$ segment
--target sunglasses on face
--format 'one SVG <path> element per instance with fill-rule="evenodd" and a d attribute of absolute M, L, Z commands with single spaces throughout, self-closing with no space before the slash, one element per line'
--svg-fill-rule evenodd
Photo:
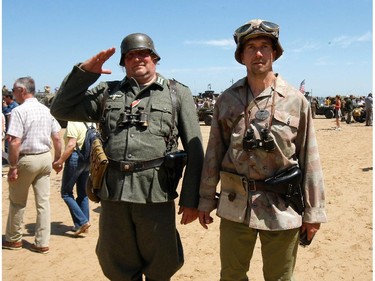
<path fill-rule="evenodd" d="M 145 58 L 149 56 L 151 56 L 151 52 L 148 50 L 135 50 L 137 51 L 132 51 L 128 52 L 125 56 L 125 59 L 129 59 L 127 60 L 133 59 L 138 57 L 139 58 Z"/>

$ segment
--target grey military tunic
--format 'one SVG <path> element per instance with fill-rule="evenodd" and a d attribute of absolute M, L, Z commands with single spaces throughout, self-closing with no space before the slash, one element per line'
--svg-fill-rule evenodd
<path fill-rule="evenodd" d="M 64 120 L 103 122 L 106 136 L 105 145 L 105 152 L 109 158 L 119 161 L 146 161 L 162 157 L 166 149 L 166 138 L 169 134 L 172 122 L 172 106 L 170 94 L 169 81 L 158 74 L 157 80 L 146 87 L 141 88 L 134 79 L 125 78 L 121 81 L 102 82 L 92 89 L 87 90 L 101 75 L 84 71 L 77 64 L 63 82 L 51 106 L 51 112 L 56 118 Z M 184 149 L 189 154 L 180 194 L 180 205 L 187 207 L 197 207 L 199 196 L 199 184 L 203 158 L 202 138 L 191 93 L 188 87 L 177 82 L 177 89 L 178 111 L 175 119 L 176 127 L 173 133 L 179 137 Z M 166 202 L 174 199 L 178 195 L 169 192 L 165 170 L 161 166 L 137 172 L 126 172 L 110 167 L 107 172 L 106 181 L 100 193 L 101 199 L 138 203 L 157 202 Z M 133 114 L 140 109 L 147 113 L 147 121 L 143 124 L 128 125 L 123 123 L 121 115 L 127 109 Z M 108 98 L 103 99 L 105 91 L 109 93 Z"/>

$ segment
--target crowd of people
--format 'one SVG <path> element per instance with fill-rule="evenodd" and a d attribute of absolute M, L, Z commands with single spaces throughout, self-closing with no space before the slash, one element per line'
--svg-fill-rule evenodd
<path fill-rule="evenodd" d="M 211 98 L 207 97 L 205 98 L 201 98 L 195 97 L 194 100 L 194 102 L 196 109 L 205 108 L 210 108 L 214 107 L 214 106 L 216 102 L 216 98 Z"/>
<path fill-rule="evenodd" d="M 372 93 L 370 93 L 366 96 L 361 96 L 347 95 L 345 96 L 337 95 L 334 97 L 328 97 L 324 98 L 320 97 L 307 97 L 311 105 L 313 118 L 314 118 L 321 107 L 331 107 L 334 111 L 334 116 L 332 116 L 336 118 L 336 129 L 340 130 L 340 122 L 345 122 L 348 124 L 355 122 L 354 119 L 365 122 L 365 126 L 372 126 L 373 121 L 373 100 Z M 357 117 L 359 118 L 352 118 Z"/>
<path fill-rule="evenodd" d="M 175 199 L 179 197 L 177 214 L 181 216 L 180 223 L 185 225 L 197 220 L 205 230 L 213 221 L 211 214 L 215 209 L 220 219 L 220 280 L 233 281 L 246 280 L 256 242 L 260 239 L 263 262 L 263 273 L 265 280 L 292 280 L 299 245 L 308 246 L 323 223 L 327 222 L 323 176 L 311 111 L 308 101 L 278 73 L 273 71 L 273 63 L 283 55 L 283 49 L 279 40 L 279 25 L 254 18 L 234 31 L 235 60 L 245 68 L 247 74 L 227 89 L 216 99 L 195 103 L 189 88 L 177 81 L 166 78 L 155 70 L 161 59 L 150 36 L 142 33 L 129 34 L 121 41 L 119 65 L 125 68 L 125 77 L 118 81 L 105 81 L 89 89 L 102 75 L 111 74 L 111 70 L 103 68 L 104 63 L 114 55 L 115 48 L 106 49 L 73 67 L 64 80 L 49 109 L 37 101 L 35 94 L 35 81 L 30 77 L 21 77 L 14 82 L 12 92 L 18 105 L 10 99 L 3 104 L 3 111 L 13 103 L 5 138 L 8 142 L 8 158 L 9 212 L 2 248 L 12 250 L 23 249 L 23 220 L 29 187 L 33 186 L 37 211 L 34 243 L 30 250 L 43 254 L 49 253 L 51 216 L 49 205 L 50 171 L 63 172 L 61 195 L 71 212 L 75 236 L 87 232 L 90 227 L 88 201 L 84 188 L 88 176 L 87 165 L 79 162 L 78 152 L 85 132 L 85 122 L 98 123 L 101 130 L 104 150 L 109 162 L 101 187 L 96 194 L 100 200 L 101 208 L 96 252 L 103 274 L 111 280 L 145 281 L 168 281 L 183 266 L 184 260 L 182 241 L 176 227 Z M 215 102 L 213 118 L 206 152 L 204 156 L 201 132 L 196 116 L 196 107 L 210 106 Z M 60 137 L 60 126 L 56 119 L 68 120 L 65 136 L 65 150 Z M 77 185 L 77 199 L 73 194 L 73 185 Z M 182 176 L 180 194 L 177 193 L 177 186 Z M 183 151 L 179 150 L 178 141 L 182 143 Z M 215 193 L 220 181 L 220 194 Z"/>

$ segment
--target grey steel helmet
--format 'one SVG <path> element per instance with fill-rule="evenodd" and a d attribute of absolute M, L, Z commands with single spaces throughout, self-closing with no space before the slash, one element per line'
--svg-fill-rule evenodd
<path fill-rule="evenodd" d="M 157 62 L 161 59 L 155 49 L 154 44 L 152 40 L 148 35 L 141 33 L 134 33 L 127 36 L 122 40 L 121 47 L 121 58 L 119 64 L 124 67 L 124 60 L 125 56 L 129 51 L 134 50 L 138 50 L 147 49 L 151 51 L 157 58 Z"/>
<path fill-rule="evenodd" d="M 242 49 L 247 40 L 258 37 L 265 36 L 271 38 L 276 52 L 275 61 L 283 54 L 283 49 L 279 41 L 279 27 L 277 24 L 259 19 L 253 19 L 236 29 L 234 33 L 234 39 L 237 46 L 235 53 L 235 58 L 239 63 L 243 64 L 241 60 L 241 55 Z"/>

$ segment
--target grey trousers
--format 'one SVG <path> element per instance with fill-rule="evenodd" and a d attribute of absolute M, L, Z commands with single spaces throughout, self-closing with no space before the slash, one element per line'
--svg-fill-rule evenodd
<path fill-rule="evenodd" d="M 102 200 L 101 203 L 101 209 L 99 225 L 99 236 L 97 244 L 96 251 L 102 270 L 105 276 L 111 280 L 131 281 L 142 280 L 142 275 L 146 275 L 146 280 L 167 281 L 183 266 L 183 251 L 181 241 L 176 228 L 175 217 L 175 202 L 139 204 L 117 201 Z"/>

